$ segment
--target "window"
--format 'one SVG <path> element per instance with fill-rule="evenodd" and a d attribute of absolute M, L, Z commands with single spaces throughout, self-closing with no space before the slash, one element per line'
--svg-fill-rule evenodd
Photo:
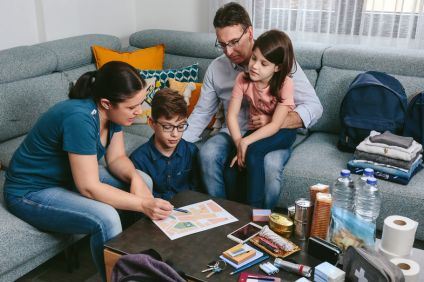
<path fill-rule="evenodd" d="M 253 24 L 256 30 L 262 31 L 275 28 L 291 32 L 303 32 L 325 34 L 336 34 L 351 35 L 372 36 L 396 38 L 405 38 L 414 39 L 419 31 L 424 27 L 423 12 L 423 8 L 424 0 L 253 0 Z"/>

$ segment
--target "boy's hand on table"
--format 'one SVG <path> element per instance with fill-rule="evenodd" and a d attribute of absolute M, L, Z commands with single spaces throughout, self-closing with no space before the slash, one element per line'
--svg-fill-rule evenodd
<path fill-rule="evenodd" d="M 153 220 L 159 220 L 167 218 L 172 212 L 173 208 L 173 205 L 167 201 L 159 198 L 144 198 L 142 205 L 143 213 Z"/>

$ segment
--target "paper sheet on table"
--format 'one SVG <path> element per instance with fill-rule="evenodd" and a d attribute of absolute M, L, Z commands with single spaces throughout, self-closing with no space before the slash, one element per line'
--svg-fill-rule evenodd
<path fill-rule="evenodd" d="M 212 200 L 208 200 L 178 208 L 187 210 L 190 212 L 188 213 L 179 212 L 174 210 L 170 216 L 163 220 L 154 220 L 153 222 L 172 240 L 188 235 L 210 229 L 233 222 L 238 221 L 238 219 L 236 218 Z"/>

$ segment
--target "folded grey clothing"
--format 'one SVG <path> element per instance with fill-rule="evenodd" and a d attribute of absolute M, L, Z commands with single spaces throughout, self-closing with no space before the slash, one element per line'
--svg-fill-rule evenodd
<path fill-rule="evenodd" d="M 373 162 L 385 164 L 409 170 L 414 162 L 418 159 L 417 158 L 421 157 L 421 154 L 417 153 L 415 157 L 410 161 L 406 161 L 392 158 L 376 154 L 366 152 L 359 150 L 355 150 L 354 155 L 355 159 L 366 160 L 373 161 Z"/>
<path fill-rule="evenodd" d="M 396 146 L 407 149 L 408 148 L 412 145 L 413 141 L 413 137 L 407 137 L 396 135 L 388 131 L 386 131 L 383 133 L 378 135 L 372 136 L 370 136 L 370 141 L 374 143 L 379 143 L 386 144 L 392 146 Z"/>

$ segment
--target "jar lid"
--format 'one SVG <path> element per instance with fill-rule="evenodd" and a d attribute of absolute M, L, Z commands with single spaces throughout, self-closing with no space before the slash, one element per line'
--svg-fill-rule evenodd
<path fill-rule="evenodd" d="M 276 213 L 272 213 L 269 217 L 270 221 L 281 226 L 288 227 L 293 226 L 293 221 L 286 216 L 282 214 Z"/>

